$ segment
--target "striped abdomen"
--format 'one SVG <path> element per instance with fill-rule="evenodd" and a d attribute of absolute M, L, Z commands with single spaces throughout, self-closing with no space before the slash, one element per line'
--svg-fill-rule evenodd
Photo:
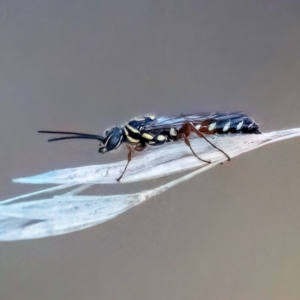
<path fill-rule="evenodd" d="M 209 134 L 226 134 L 233 133 L 257 134 L 261 133 L 259 130 L 259 126 L 255 123 L 253 119 L 245 115 L 238 114 L 234 114 L 230 115 L 220 115 L 214 118 L 210 118 L 205 120 L 201 122 L 192 122 L 196 129 L 202 133 Z"/>

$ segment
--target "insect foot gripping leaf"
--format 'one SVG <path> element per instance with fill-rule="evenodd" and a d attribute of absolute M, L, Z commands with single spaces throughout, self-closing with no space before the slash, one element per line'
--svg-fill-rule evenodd
<path fill-rule="evenodd" d="M 202 172 L 206 171 L 222 163 L 227 161 L 227 157 L 221 152 L 202 139 L 191 136 L 190 140 L 195 153 L 205 159 L 210 160 L 210 164 L 201 161 L 193 155 L 183 141 L 167 144 L 141 152 L 130 164 L 121 182 L 136 182 L 166 176 L 184 171 L 197 169 L 189 174 L 153 189 L 131 194 L 126 194 L 103 196 L 99 195 L 89 196 L 80 194 L 86 189 L 95 184 L 116 184 L 115 178 L 120 175 L 127 161 L 101 165 L 80 167 L 53 171 L 30 177 L 15 179 L 13 182 L 35 184 L 57 184 L 58 186 L 9 199 L 0 202 L 0 240 L 6 241 L 38 238 L 63 234 L 76 231 L 93 226 L 113 218 L 131 208 Z M 232 158 L 243 153 L 274 142 L 300 136 L 300 128 L 259 134 L 209 135 L 209 140 L 215 145 L 224 151 Z M 61 195 L 56 195 L 57 190 L 74 188 L 70 191 Z M 48 195 L 34 201 L 26 199 L 41 194 Z"/>

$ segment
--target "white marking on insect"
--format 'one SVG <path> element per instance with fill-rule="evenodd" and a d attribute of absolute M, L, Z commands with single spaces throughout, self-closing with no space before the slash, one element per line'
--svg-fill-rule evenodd
<path fill-rule="evenodd" d="M 171 128 L 169 132 L 170 136 L 177 136 L 177 133 L 175 129 L 173 128 Z"/>
<path fill-rule="evenodd" d="M 142 136 L 144 138 L 148 140 L 152 140 L 154 138 L 153 135 L 147 133 L 143 133 Z"/>
<path fill-rule="evenodd" d="M 209 131 L 213 131 L 214 130 L 216 126 L 216 122 L 210 124 L 208 129 Z"/>
<path fill-rule="evenodd" d="M 135 117 L 135 118 L 131 120 L 133 121 L 144 121 L 145 119 L 145 117 Z"/>
<path fill-rule="evenodd" d="M 125 128 L 123 128 L 126 136 L 130 135 L 129 134 L 129 133 L 125 126 L 123 127 Z"/>
<path fill-rule="evenodd" d="M 240 130 L 242 128 L 243 124 L 244 121 L 242 121 L 239 123 L 238 124 L 236 128 L 238 130 Z"/>
<path fill-rule="evenodd" d="M 137 129 L 133 127 L 128 124 L 127 124 L 124 126 L 128 128 L 127 129 L 136 134 L 139 134 L 140 135 L 139 129 L 138 131 Z"/>
<path fill-rule="evenodd" d="M 201 124 L 198 124 L 194 127 L 198 130 L 201 128 Z"/>
<path fill-rule="evenodd" d="M 155 138 L 159 141 L 163 141 L 167 138 L 163 135 L 159 135 Z"/>
<path fill-rule="evenodd" d="M 106 147 L 110 139 L 112 138 L 113 134 L 112 134 L 110 135 L 109 135 L 104 145 Z"/>
<path fill-rule="evenodd" d="M 229 122 L 231 121 L 227 122 L 223 128 L 223 132 L 225 132 L 229 129 L 231 122 Z"/>
<path fill-rule="evenodd" d="M 102 153 L 107 152 L 107 149 L 106 148 L 108 143 L 111 138 L 112 138 L 113 134 L 111 134 L 107 139 L 105 143 L 100 145 L 99 146 L 99 150 L 100 148 Z"/>
<path fill-rule="evenodd" d="M 137 143 L 141 141 L 137 139 L 135 139 L 133 138 L 128 135 L 127 138 L 128 141 L 132 143 Z"/>

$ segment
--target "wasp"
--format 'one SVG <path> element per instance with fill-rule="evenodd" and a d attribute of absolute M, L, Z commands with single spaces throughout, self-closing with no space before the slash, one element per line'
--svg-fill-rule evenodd
<path fill-rule="evenodd" d="M 175 142 L 179 140 L 184 140 L 185 144 L 190 148 L 192 152 L 198 159 L 207 163 L 212 163 L 198 157 L 192 148 L 188 138 L 192 132 L 205 140 L 212 146 L 224 154 L 229 162 L 230 157 L 221 149 L 208 140 L 206 136 L 220 134 L 260 134 L 259 127 L 254 120 L 242 112 L 234 112 L 224 113 L 214 112 L 212 113 L 205 113 L 181 115 L 174 117 L 157 117 L 151 114 L 133 119 L 123 125 L 110 128 L 105 130 L 103 136 L 98 135 L 74 132 L 56 131 L 37 131 L 41 133 L 57 134 L 68 135 L 61 137 L 48 139 L 49 142 L 54 141 L 70 139 L 94 139 L 100 141 L 99 148 L 99 153 L 103 154 L 110 151 L 118 149 L 122 143 L 126 143 L 129 150 L 127 157 L 127 163 L 122 173 L 116 181 L 120 181 L 126 170 L 129 163 L 134 155 L 135 151 L 143 151 L 147 145 L 154 146 L 158 146 L 170 142 Z"/>

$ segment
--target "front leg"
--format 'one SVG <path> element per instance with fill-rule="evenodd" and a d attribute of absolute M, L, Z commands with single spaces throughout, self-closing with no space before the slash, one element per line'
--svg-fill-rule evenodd
<path fill-rule="evenodd" d="M 134 157 L 135 153 L 134 151 L 143 151 L 146 146 L 142 144 L 138 144 L 135 146 L 134 147 L 127 144 L 128 145 L 126 145 L 129 151 L 127 157 L 127 163 L 120 177 L 116 179 L 119 183 L 124 174 L 129 164 L 133 157 Z"/>
<path fill-rule="evenodd" d="M 124 174 L 127 168 L 129 163 L 134 155 L 134 151 L 131 146 L 126 145 L 129 151 L 127 157 L 127 163 L 120 177 L 116 179 L 119 183 Z"/>

